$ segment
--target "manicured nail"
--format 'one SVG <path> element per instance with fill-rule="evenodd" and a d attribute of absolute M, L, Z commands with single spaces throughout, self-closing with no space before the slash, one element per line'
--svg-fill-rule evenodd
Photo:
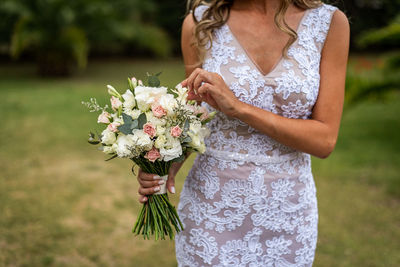
<path fill-rule="evenodd" d="M 153 179 L 159 179 L 161 177 L 159 175 L 155 175 L 154 177 L 153 175 Z"/>
<path fill-rule="evenodd" d="M 173 186 L 171 186 L 171 193 L 175 194 L 175 187 Z"/>
<path fill-rule="evenodd" d="M 154 192 L 156 192 L 160 190 L 160 187 L 158 186 L 154 188 Z"/>
<path fill-rule="evenodd" d="M 159 183 L 157 184 L 161 185 L 165 183 L 164 180 L 161 180 L 157 182 Z"/>

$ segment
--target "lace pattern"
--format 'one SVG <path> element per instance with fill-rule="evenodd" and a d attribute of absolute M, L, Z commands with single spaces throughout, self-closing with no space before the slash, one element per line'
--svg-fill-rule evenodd
<path fill-rule="evenodd" d="M 197 157 L 185 181 L 178 208 L 178 212 L 186 229 L 176 237 L 176 253 L 179 266 L 312 266 L 316 244 L 318 216 L 315 185 L 311 171 L 311 163 L 310 156 L 281 144 L 239 120 L 230 118 L 219 112 L 215 119 L 209 123 L 212 135 L 206 140 L 207 152 Z M 287 59 L 282 59 L 269 74 L 263 75 L 253 63 L 225 24 L 215 31 L 212 48 L 208 50 L 203 66 L 206 70 L 220 74 L 233 92 L 242 101 L 288 118 L 301 119 L 309 119 L 318 96 L 320 80 L 319 71 L 321 52 L 329 29 L 331 18 L 337 8 L 324 4 L 319 7 L 307 10 L 298 28 L 298 39 L 289 47 Z M 195 10 L 195 16 L 200 20 L 206 6 L 201 6 Z"/>

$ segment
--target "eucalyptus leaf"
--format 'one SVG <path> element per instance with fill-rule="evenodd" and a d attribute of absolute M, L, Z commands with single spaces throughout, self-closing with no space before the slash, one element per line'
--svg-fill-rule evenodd
<path fill-rule="evenodd" d="M 153 76 L 149 76 L 148 79 L 148 85 L 151 87 L 159 87 L 160 85 L 160 81 L 157 76 L 151 75 Z"/>
<path fill-rule="evenodd" d="M 124 124 L 128 124 L 132 123 L 133 120 L 131 116 L 127 115 L 126 113 L 122 113 L 122 117 L 123 117 Z"/>
<path fill-rule="evenodd" d="M 189 122 L 187 119 L 184 124 L 184 130 L 186 133 L 189 129 L 189 125 L 190 127 Z"/>
<path fill-rule="evenodd" d="M 181 141 L 184 143 L 190 143 L 192 140 L 193 139 L 189 136 L 187 136 Z"/>
<path fill-rule="evenodd" d="M 140 114 L 137 120 L 138 122 L 138 129 L 143 129 L 143 125 L 147 122 L 146 114 L 145 113 L 141 113 L 143 114 Z"/>
<path fill-rule="evenodd" d="M 130 126 L 130 127 L 133 131 L 133 129 L 138 129 L 138 124 L 139 126 L 138 120 L 133 120 L 131 125 Z"/>
<path fill-rule="evenodd" d="M 129 124 L 124 124 L 117 127 L 117 129 L 121 132 L 126 135 L 131 134 L 132 134 L 132 129 L 131 127 L 132 123 L 127 123 Z"/>

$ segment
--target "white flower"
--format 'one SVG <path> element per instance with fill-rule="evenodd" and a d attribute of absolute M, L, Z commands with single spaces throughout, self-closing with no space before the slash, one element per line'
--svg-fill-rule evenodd
<path fill-rule="evenodd" d="M 107 154 L 114 154 L 115 152 L 114 146 L 103 146 L 103 152 Z"/>
<path fill-rule="evenodd" d="M 166 139 L 164 135 L 159 135 L 161 136 L 158 136 L 154 144 L 155 147 L 159 149 L 161 149 L 166 143 Z"/>
<path fill-rule="evenodd" d="M 134 156 L 133 152 L 134 150 L 135 143 L 134 140 L 133 135 L 119 135 L 117 139 L 116 146 L 113 146 L 118 156 L 118 157 L 125 158 L 130 158 Z"/>
<path fill-rule="evenodd" d="M 166 130 L 166 128 L 162 126 L 158 125 L 156 128 L 156 134 L 157 136 L 161 136 L 165 134 Z"/>
<path fill-rule="evenodd" d="M 112 96 L 117 97 L 115 98 L 120 98 L 121 96 L 113 86 L 109 85 L 107 85 L 108 91 L 108 93 Z"/>
<path fill-rule="evenodd" d="M 191 138 L 193 140 L 189 143 L 191 147 L 192 147 L 201 153 L 204 153 L 206 148 L 205 149 L 204 138 L 208 136 L 210 133 L 209 129 L 205 127 L 202 127 L 201 122 L 197 121 L 193 121 L 195 122 L 190 123 L 188 134 Z"/>
<path fill-rule="evenodd" d="M 133 120 L 137 119 L 142 112 L 140 110 L 136 109 L 131 110 L 125 109 L 124 108 L 123 112 L 128 115 L 132 117 L 132 119 L 135 119 Z"/>
<path fill-rule="evenodd" d="M 178 94 L 177 100 L 182 104 L 187 102 L 188 89 L 186 87 L 182 87 L 181 83 L 179 83 L 175 88 L 177 89 L 173 91 Z"/>
<path fill-rule="evenodd" d="M 164 161 L 169 161 L 173 159 L 177 158 L 182 155 L 182 148 L 179 140 L 177 139 L 173 139 L 172 137 L 169 149 L 164 147 L 160 148 L 160 153 Z"/>
<path fill-rule="evenodd" d="M 116 137 L 115 133 L 106 128 L 102 133 L 101 136 L 101 142 L 106 145 L 111 145 L 115 143 L 116 141 Z"/>
<path fill-rule="evenodd" d="M 159 104 L 167 111 L 167 115 L 170 116 L 174 114 L 174 108 L 178 107 L 177 106 L 177 102 L 173 95 L 171 94 L 164 94 L 166 95 L 162 95 L 159 100 Z"/>
<path fill-rule="evenodd" d="M 167 95 L 167 88 L 165 87 L 147 87 L 139 85 L 135 89 L 135 97 L 137 102 L 138 108 L 144 112 L 150 109 L 151 105 L 158 99 L 163 95 Z"/>
<path fill-rule="evenodd" d="M 123 100 L 124 98 L 123 106 L 125 109 L 132 110 L 135 106 L 135 99 L 133 94 L 131 90 L 128 89 L 122 96 Z"/>
<path fill-rule="evenodd" d="M 151 149 L 153 145 L 153 143 L 149 135 L 143 132 L 143 130 L 136 129 L 134 130 L 133 131 L 133 139 L 136 145 L 147 151 Z"/>
<path fill-rule="evenodd" d="M 155 117 L 152 111 L 148 111 L 147 113 L 146 111 L 146 116 L 147 122 L 149 122 L 155 126 L 164 126 L 166 123 L 166 119 L 162 118 L 159 118 Z"/>

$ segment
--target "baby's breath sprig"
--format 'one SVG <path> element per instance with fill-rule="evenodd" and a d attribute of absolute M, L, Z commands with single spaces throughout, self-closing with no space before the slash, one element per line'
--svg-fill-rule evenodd
<path fill-rule="evenodd" d="M 108 109 L 108 105 L 106 105 L 103 107 L 98 104 L 96 98 L 90 98 L 90 102 L 81 101 L 81 103 L 89 109 L 89 112 L 106 111 Z"/>

